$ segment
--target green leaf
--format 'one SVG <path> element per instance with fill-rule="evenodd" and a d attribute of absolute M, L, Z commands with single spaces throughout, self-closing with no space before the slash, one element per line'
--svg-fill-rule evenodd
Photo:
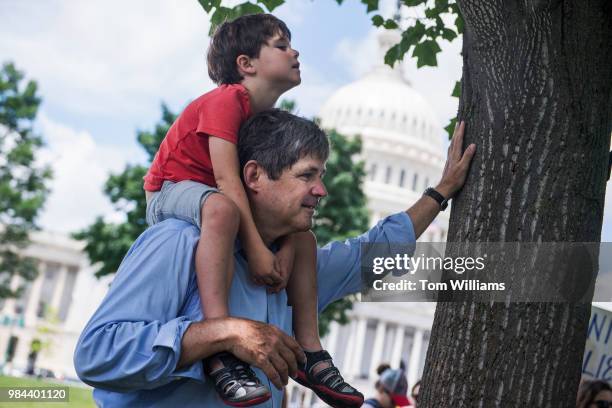
<path fill-rule="evenodd" d="M 461 81 L 456 81 L 454 88 L 451 95 L 453 97 L 460 98 L 461 94 Z"/>
<path fill-rule="evenodd" d="M 397 23 L 397 22 L 392 19 L 387 19 L 384 23 L 384 28 L 389 29 L 396 29 L 399 27 Z"/>
<path fill-rule="evenodd" d="M 449 7 L 449 0 L 435 0 L 435 7 L 439 9 L 443 12 L 447 11 Z"/>
<path fill-rule="evenodd" d="M 429 19 L 434 19 L 437 17 L 439 17 L 440 11 L 439 9 L 435 8 L 429 8 L 425 9 L 425 17 Z"/>
<path fill-rule="evenodd" d="M 400 43 L 390 48 L 385 55 L 384 60 L 385 64 L 393 66 L 396 61 L 401 61 L 412 46 L 417 44 L 426 33 L 426 28 L 420 21 L 416 21 L 415 25 L 407 28 L 402 34 L 402 38 Z"/>
<path fill-rule="evenodd" d="M 451 140 L 457 123 L 457 119 L 456 117 L 451 119 L 449 124 L 444 128 L 448 135 L 449 139 L 450 140 Z"/>
<path fill-rule="evenodd" d="M 448 28 L 443 28 L 442 33 L 442 37 L 449 42 L 453 40 L 457 37 L 457 33 L 453 30 Z"/>
<path fill-rule="evenodd" d="M 455 23 L 457 30 L 458 33 L 461 34 L 464 32 L 464 21 L 461 15 L 457 15 L 456 20 L 455 18 Z"/>
<path fill-rule="evenodd" d="M 378 10 L 379 2 L 379 0 L 361 0 L 361 2 L 367 6 L 367 8 L 366 12 L 369 13 Z"/>
<path fill-rule="evenodd" d="M 219 6 L 220 4 L 220 0 L 198 0 L 198 1 L 205 11 L 208 13 L 214 8 Z"/>
<path fill-rule="evenodd" d="M 406 45 L 416 45 L 421 39 L 426 32 L 426 28 L 424 24 L 417 20 L 415 25 L 407 28 L 402 35 L 402 42 L 405 42 Z"/>
<path fill-rule="evenodd" d="M 233 12 L 232 19 L 243 15 L 265 13 L 265 10 L 261 7 L 255 4 L 248 2 L 246 2 L 241 4 L 234 7 Z"/>
<path fill-rule="evenodd" d="M 381 15 L 374 15 L 371 20 L 374 26 L 379 27 L 383 25 L 385 20 L 384 19 Z"/>
<path fill-rule="evenodd" d="M 404 5 L 408 6 L 409 7 L 417 6 L 421 4 L 426 3 L 427 0 L 402 0 Z"/>
<path fill-rule="evenodd" d="M 424 66 L 437 66 L 437 53 L 442 51 L 435 40 L 426 40 L 416 45 L 412 55 L 417 58 L 417 67 L 420 68 Z"/>
<path fill-rule="evenodd" d="M 401 61 L 405 52 L 406 51 L 402 52 L 401 48 L 401 44 L 397 44 L 393 46 L 386 52 L 386 53 L 384 57 L 384 63 L 389 66 L 393 67 L 394 63 L 398 61 Z"/>
<path fill-rule="evenodd" d="M 232 8 L 217 6 L 210 19 L 211 23 L 209 34 L 211 36 L 219 25 L 226 21 L 232 20 L 242 15 L 264 13 L 266 12 L 261 6 L 248 2 L 239 4 Z"/>
<path fill-rule="evenodd" d="M 284 3 L 284 0 L 258 0 L 258 2 L 262 3 L 270 12 L 272 11 Z"/>

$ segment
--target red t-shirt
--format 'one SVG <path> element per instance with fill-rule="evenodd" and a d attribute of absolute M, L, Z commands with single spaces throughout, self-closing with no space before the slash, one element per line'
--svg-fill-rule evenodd
<path fill-rule="evenodd" d="M 208 143 L 210 136 L 218 137 L 236 144 L 238 140 L 238 132 L 241 124 L 251 116 L 250 102 L 247 90 L 241 84 L 221 85 L 221 86 L 197 98 L 187 106 L 173 124 L 162 142 L 149 170 L 144 178 L 144 189 L 148 191 L 160 191 L 164 180 L 175 181 L 192 180 L 216 187 Z"/>

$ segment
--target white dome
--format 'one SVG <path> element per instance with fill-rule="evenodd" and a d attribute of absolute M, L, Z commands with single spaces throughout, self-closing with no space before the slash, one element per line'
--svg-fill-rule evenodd
<path fill-rule="evenodd" d="M 393 69 L 382 63 L 362 78 L 339 89 L 325 102 L 319 114 L 323 128 L 336 130 L 345 135 L 380 136 L 384 133 L 392 140 L 401 141 L 432 153 L 440 154 L 443 150 L 442 131 L 428 102 L 404 79 L 400 68 Z M 396 33 L 388 32 L 379 35 L 380 49 L 387 49 L 399 40 Z"/>
<path fill-rule="evenodd" d="M 360 158 L 365 162 L 366 176 L 364 188 L 368 203 L 368 208 L 373 224 L 385 216 L 405 209 L 406 205 L 419 199 L 425 188 L 433 186 L 440 177 L 445 164 L 444 133 L 427 101 L 404 79 L 400 65 L 393 69 L 381 63 L 365 76 L 337 90 L 323 105 L 319 115 L 322 127 L 327 130 L 334 129 L 346 136 L 360 135 L 363 142 Z M 429 228 L 421 238 L 430 241 L 444 241 L 449 217 L 443 213 L 438 217 L 437 224 Z M 379 50 L 378 61 L 383 61 L 384 52 L 401 39 L 399 32 L 386 30 L 378 32 Z"/>

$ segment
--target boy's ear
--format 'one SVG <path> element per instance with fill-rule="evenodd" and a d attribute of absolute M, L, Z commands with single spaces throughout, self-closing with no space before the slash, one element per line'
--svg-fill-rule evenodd
<path fill-rule="evenodd" d="M 253 59 L 247 56 L 248 55 L 240 54 L 236 59 L 236 63 L 238 70 L 241 75 L 248 74 L 252 75 L 256 71 L 255 67 L 253 63 Z"/>
<path fill-rule="evenodd" d="M 249 160 L 245 165 L 243 169 L 243 175 L 245 187 L 256 192 L 261 189 L 261 184 L 263 173 L 263 171 L 259 165 L 255 160 Z"/>

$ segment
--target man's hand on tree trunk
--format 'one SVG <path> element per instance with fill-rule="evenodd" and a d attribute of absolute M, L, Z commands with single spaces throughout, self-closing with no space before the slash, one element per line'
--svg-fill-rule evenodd
<path fill-rule="evenodd" d="M 465 123 L 463 120 L 455 129 L 448 151 L 447 159 L 440 183 L 434 188 L 441 194 L 448 199 L 453 197 L 462 187 L 465 182 L 471 161 L 476 151 L 476 144 L 470 144 L 463 152 L 463 140 L 465 128 Z"/>

